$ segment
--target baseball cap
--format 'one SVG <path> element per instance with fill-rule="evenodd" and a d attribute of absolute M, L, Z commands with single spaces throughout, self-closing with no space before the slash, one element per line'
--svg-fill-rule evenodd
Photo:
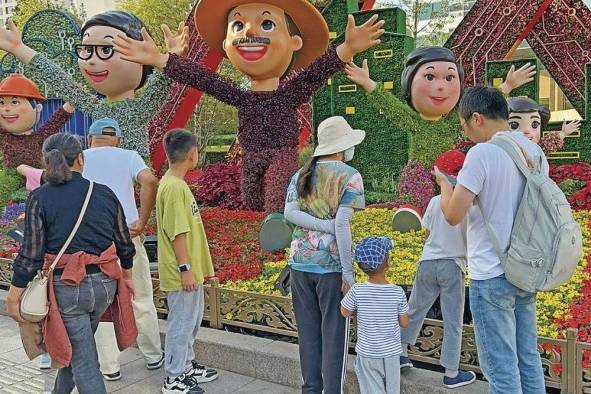
<path fill-rule="evenodd" d="M 387 254 L 394 247 L 394 242 L 388 237 L 383 236 L 381 237 L 375 237 L 371 236 L 363 239 L 359 242 L 355 250 L 355 259 L 359 265 L 359 263 L 363 263 L 371 270 L 368 272 L 374 272 L 381 266 Z"/>
<path fill-rule="evenodd" d="M 92 123 L 88 131 L 88 135 L 93 136 L 105 135 L 110 136 L 121 137 L 121 130 L 117 121 L 111 118 L 102 118 Z M 112 128 L 114 131 L 114 135 L 112 131 L 111 133 L 103 130 L 107 128 Z"/>

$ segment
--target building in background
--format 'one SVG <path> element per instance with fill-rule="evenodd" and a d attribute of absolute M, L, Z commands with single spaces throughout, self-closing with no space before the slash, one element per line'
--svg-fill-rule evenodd
<path fill-rule="evenodd" d="M 0 0 L 0 26 L 4 26 L 7 21 L 12 15 L 15 5 L 16 7 L 17 0 Z"/>

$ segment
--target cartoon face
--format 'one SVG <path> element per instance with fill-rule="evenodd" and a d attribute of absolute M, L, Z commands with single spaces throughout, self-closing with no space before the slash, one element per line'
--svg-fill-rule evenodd
<path fill-rule="evenodd" d="M 536 143 L 539 143 L 541 136 L 541 117 L 538 111 L 522 113 L 511 112 L 509 115 L 509 124 L 512 130 L 519 130 L 524 133 L 527 138 Z"/>
<path fill-rule="evenodd" d="M 42 106 L 38 105 L 38 108 L 34 108 L 29 100 L 23 97 L 9 96 L 0 96 L 0 127 L 5 131 L 14 134 L 29 134 L 32 130 L 38 120 L 38 114 Z"/>
<path fill-rule="evenodd" d="M 301 49 L 302 41 L 299 36 L 290 34 L 289 28 L 285 12 L 281 8 L 266 4 L 247 4 L 236 7 L 229 12 L 226 37 L 223 43 L 223 47 L 231 63 L 240 71 L 254 80 L 268 79 L 281 77 L 288 69 L 295 51 Z"/>
<path fill-rule="evenodd" d="M 133 95 L 134 90 L 138 87 L 142 78 L 142 65 L 131 62 L 121 59 L 120 54 L 114 51 L 112 44 L 113 39 L 122 32 L 112 27 L 104 26 L 92 26 L 85 31 L 81 44 L 77 47 L 78 59 L 78 65 L 84 77 L 93 88 L 98 92 L 110 98 L 123 96 Z"/>
<path fill-rule="evenodd" d="M 461 84 L 458 72 L 457 67 L 454 63 L 443 61 L 424 63 L 417 71 L 413 79 L 411 89 L 411 96 L 412 104 L 416 110 L 424 119 L 435 120 L 452 111 L 459 101 L 461 89 Z"/>

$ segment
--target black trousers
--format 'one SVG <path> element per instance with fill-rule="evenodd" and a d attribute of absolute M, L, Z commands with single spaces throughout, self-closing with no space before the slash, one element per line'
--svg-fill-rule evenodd
<path fill-rule="evenodd" d="M 348 350 L 345 346 L 345 320 L 340 313 L 341 291 L 342 277 L 341 273 L 318 274 L 299 271 L 291 269 L 291 288 L 294 311 L 298 330 L 300 363 L 303 380 L 302 394 L 341 394 L 341 381 L 343 377 L 343 361 Z"/>

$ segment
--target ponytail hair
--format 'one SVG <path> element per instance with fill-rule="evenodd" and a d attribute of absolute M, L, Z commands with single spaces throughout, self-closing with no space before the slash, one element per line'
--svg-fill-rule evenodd
<path fill-rule="evenodd" d="M 315 156 L 310 159 L 302 168 L 299 174 L 297 182 L 297 190 L 299 198 L 307 198 L 311 194 L 312 188 L 312 182 L 311 182 L 315 167 L 319 157 Z"/>
<path fill-rule="evenodd" d="M 54 184 L 64 184 L 72 178 L 72 172 L 70 167 L 73 166 L 76 159 L 82 152 L 82 147 L 78 139 L 74 135 L 66 133 L 58 133 L 52 135 L 45 140 L 42 147 L 43 159 L 45 166 L 44 178 L 47 183 Z"/>

